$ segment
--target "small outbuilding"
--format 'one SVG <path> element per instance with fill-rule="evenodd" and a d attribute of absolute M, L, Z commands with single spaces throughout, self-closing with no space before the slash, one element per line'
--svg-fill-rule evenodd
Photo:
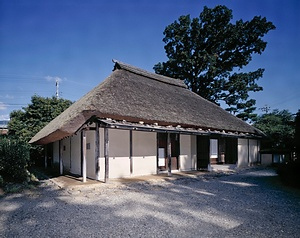
<path fill-rule="evenodd" d="M 81 175 L 84 182 L 88 178 L 105 181 L 109 178 L 115 178 L 153 174 L 176 171 L 183 171 L 207 169 L 213 164 L 233 164 L 239 167 L 246 166 L 260 162 L 259 152 L 260 146 L 260 140 L 263 136 L 262 132 L 227 112 L 220 107 L 206 100 L 189 90 L 183 81 L 155 74 L 115 60 L 114 70 L 111 75 L 100 84 L 72 105 L 47 125 L 31 139 L 30 143 L 45 145 L 45 166 L 58 165 L 61 174 L 66 173 Z"/>

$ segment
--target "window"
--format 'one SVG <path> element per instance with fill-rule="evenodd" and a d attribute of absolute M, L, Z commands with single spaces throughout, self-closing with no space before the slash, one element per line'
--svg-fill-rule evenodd
<path fill-rule="evenodd" d="M 86 145 L 86 149 L 89 150 L 90 150 L 91 146 L 90 143 L 87 143 Z"/>

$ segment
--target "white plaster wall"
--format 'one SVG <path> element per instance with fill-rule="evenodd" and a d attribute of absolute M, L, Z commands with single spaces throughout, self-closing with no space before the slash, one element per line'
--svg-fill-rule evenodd
<path fill-rule="evenodd" d="M 71 142 L 71 165 L 70 172 L 74 174 L 81 175 L 81 137 L 80 133 L 76 135 L 74 135 L 70 138 Z"/>
<path fill-rule="evenodd" d="M 129 160 L 130 152 L 130 148 L 129 131 L 125 130 L 109 129 L 109 178 L 117 178 L 126 177 L 130 176 L 130 158 Z"/>
<path fill-rule="evenodd" d="M 191 135 L 191 150 L 192 166 L 192 170 L 197 170 L 197 136 L 193 135 Z"/>
<path fill-rule="evenodd" d="M 272 154 L 261 154 L 261 164 L 264 165 L 271 165 L 273 161 L 272 160 Z"/>
<path fill-rule="evenodd" d="M 259 149 L 257 140 L 249 139 L 249 162 L 250 164 L 254 164 L 258 162 L 259 156 Z"/>
<path fill-rule="evenodd" d="M 133 147 L 133 174 L 134 176 L 141 175 L 156 174 L 157 170 L 157 134 L 153 132 L 149 132 L 133 131 L 132 139 Z"/>
<path fill-rule="evenodd" d="M 70 171 L 71 162 L 70 161 L 70 138 L 66 138 L 62 140 L 61 144 L 62 148 L 61 147 L 62 151 L 62 155 L 63 169 L 65 171 Z"/>
<path fill-rule="evenodd" d="M 92 179 L 96 179 L 95 172 L 95 135 L 96 131 L 92 130 L 94 131 L 86 131 L 86 147 L 89 143 L 89 150 L 87 147 L 86 154 L 86 163 L 87 173 L 87 177 Z"/>
<path fill-rule="evenodd" d="M 180 135 L 180 160 L 179 158 L 180 166 L 180 170 L 183 171 L 191 170 L 193 166 L 192 156 L 192 154 L 191 135 Z"/>
<path fill-rule="evenodd" d="M 240 139 L 239 137 L 238 142 L 238 159 L 237 166 L 239 167 L 243 167 L 248 166 L 248 139 Z"/>
<path fill-rule="evenodd" d="M 109 178 L 116 178 L 129 177 L 130 175 L 130 162 L 128 157 L 110 157 L 109 160 Z"/>
<path fill-rule="evenodd" d="M 54 143 L 53 141 L 53 163 L 55 164 L 59 164 L 59 141 L 55 141 Z"/>
<path fill-rule="evenodd" d="M 100 157 L 100 180 L 104 181 L 102 180 L 104 180 L 105 172 L 105 158 L 104 157 Z"/>

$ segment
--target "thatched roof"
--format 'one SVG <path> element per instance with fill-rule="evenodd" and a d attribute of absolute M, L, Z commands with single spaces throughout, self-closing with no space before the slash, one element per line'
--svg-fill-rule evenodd
<path fill-rule="evenodd" d="M 103 118 L 110 118 L 114 120 L 126 121 L 136 123 L 142 121 L 147 124 L 152 124 L 164 126 L 175 126 L 180 125 L 181 128 L 189 128 L 214 130 L 262 135 L 260 131 L 222 109 L 222 108 L 206 100 L 187 89 L 186 85 L 180 80 L 170 78 L 152 73 L 117 61 L 115 61 L 115 65 L 113 73 L 100 84 L 72 105 L 47 125 L 31 139 L 30 143 L 45 144 L 56 141 L 73 134 L 87 121 L 92 117 Z"/>

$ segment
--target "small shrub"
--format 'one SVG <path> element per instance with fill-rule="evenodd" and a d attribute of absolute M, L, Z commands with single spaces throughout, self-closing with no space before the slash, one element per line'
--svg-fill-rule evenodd
<path fill-rule="evenodd" d="M 5 183 L 4 189 L 5 193 L 18 193 L 22 191 L 23 191 L 23 185 L 21 184 L 11 183 L 7 183 L 6 185 Z"/>
<path fill-rule="evenodd" d="M 278 165 L 277 172 L 281 179 L 284 183 L 291 186 L 300 188 L 300 161 L 290 161 L 289 163 L 283 164 Z"/>
<path fill-rule="evenodd" d="M 1 138 L 0 143 L 0 174 L 4 181 L 23 182 L 28 182 L 30 174 L 27 169 L 30 158 L 30 151 L 29 146 L 27 143 L 20 141 L 16 139 L 6 138 Z"/>

